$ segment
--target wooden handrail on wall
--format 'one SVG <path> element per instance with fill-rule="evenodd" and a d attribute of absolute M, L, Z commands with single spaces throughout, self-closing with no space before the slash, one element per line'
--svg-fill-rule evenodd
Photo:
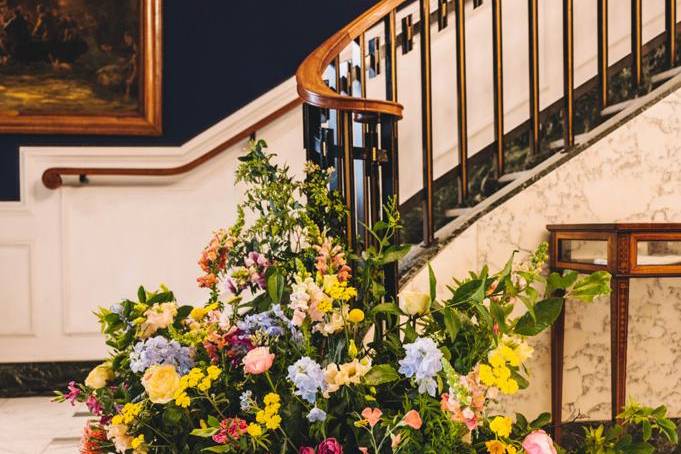
<path fill-rule="evenodd" d="M 393 11 L 410 0 L 383 0 L 371 8 L 328 39 L 305 59 L 297 71 L 296 76 L 299 94 L 306 103 L 321 108 L 363 113 L 389 115 L 402 119 L 403 106 L 396 102 L 381 100 L 372 100 L 359 97 L 345 96 L 336 93 L 324 83 L 323 76 L 326 69 L 341 52 L 354 40 L 371 28 Z"/>
<path fill-rule="evenodd" d="M 159 177 L 180 175 L 191 171 L 247 138 L 277 119 L 299 106 L 303 100 L 297 99 L 290 102 L 279 109 L 254 123 L 209 151 L 189 162 L 179 166 L 167 168 L 132 168 L 78 167 L 61 167 L 49 168 L 43 172 L 42 181 L 45 186 L 50 189 L 56 189 L 63 185 L 62 176 L 69 175 L 77 176 L 86 175 L 127 176 L 159 176 Z"/>

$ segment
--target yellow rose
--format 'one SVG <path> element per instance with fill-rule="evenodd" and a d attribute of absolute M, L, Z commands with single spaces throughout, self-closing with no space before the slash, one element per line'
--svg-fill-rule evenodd
<path fill-rule="evenodd" d="M 174 366 L 165 364 L 167 365 L 155 365 L 148 368 L 143 376 L 142 383 L 152 403 L 164 404 L 173 400 L 176 393 L 180 387 L 180 378 Z"/>
<path fill-rule="evenodd" d="M 405 291 L 400 294 L 399 303 L 399 307 L 402 312 L 409 315 L 421 315 L 427 313 L 430 308 L 431 300 L 429 295 L 425 293 L 409 291 Z"/>
<path fill-rule="evenodd" d="M 114 378 L 113 371 L 109 363 L 104 363 L 97 366 L 90 372 L 85 380 L 85 385 L 93 389 L 99 389 L 104 387 L 110 380 Z"/>

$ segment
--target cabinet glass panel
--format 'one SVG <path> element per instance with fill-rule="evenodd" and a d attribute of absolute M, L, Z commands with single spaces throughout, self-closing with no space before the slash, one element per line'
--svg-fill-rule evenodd
<path fill-rule="evenodd" d="M 681 240 L 639 240 L 637 243 L 637 265 L 657 265 L 661 266 L 668 265 L 681 265 Z"/>
<path fill-rule="evenodd" d="M 588 264 L 607 266 L 608 250 L 608 244 L 607 240 L 592 240 L 570 239 L 561 239 L 559 242 L 559 260 L 563 262 L 568 262 Z"/>

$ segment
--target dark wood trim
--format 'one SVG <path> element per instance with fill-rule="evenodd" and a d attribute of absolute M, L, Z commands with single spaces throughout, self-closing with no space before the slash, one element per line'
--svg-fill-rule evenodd
<path fill-rule="evenodd" d="M 115 115 L 46 115 L 22 114 L 14 116 L 8 115 L 0 115 L 0 132 L 22 134 L 72 134 L 156 136 L 162 134 L 162 79 L 163 69 L 162 65 L 163 53 L 162 0 L 140 0 L 140 34 L 142 45 L 140 46 L 142 69 L 139 82 L 139 97 L 141 112 L 137 114 Z"/>
<path fill-rule="evenodd" d="M 63 183 L 62 176 L 69 175 L 76 176 L 80 175 L 119 176 L 173 176 L 183 174 L 191 171 L 242 141 L 248 139 L 252 134 L 301 105 L 303 100 L 297 99 L 290 102 L 276 111 L 251 125 L 221 144 L 188 163 L 179 166 L 167 168 L 107 168 L 85 167 L 68 167 L 49 168 L 43 172 L 42 181 L 45 186 L 50 189 L 58 189 Z"/>
<path fill-rule="evenodd" d="M 322 108 L 342 110 L 361 113 L 374 113 L 393 116 L 398 118 L 402 117 L 403 106 L 396 102 L 383 100 L 375 100 L 338 95 L 324 83 L 323 75 L 327 67 L 343 49 L 366 31 L 381 21 L 395 9 L 408 0 L 383 0 L 363 14 L 328 39 L 305 59 L 296 72 L 296 77 L 298 84 L 298 93 L 306 103 Z"/>

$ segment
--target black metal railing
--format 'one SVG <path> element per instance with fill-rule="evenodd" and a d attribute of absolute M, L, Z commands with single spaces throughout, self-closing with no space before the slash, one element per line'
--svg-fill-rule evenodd
<path fill-rule="evenodd" d="M 493 140 L 486 148 L 469 153 L 466 51 L 466 11 L 468 4 L 463 0 L 439 0 L 433 11 L 428 0 L 418 0 L 418 21 L 408 13 L 398 22 L 398 13 L 417 0 L 384 0 L 331 38 L 303 63 L 298 73 L 299 91 L 305 102 L 305 145 L 308 159 L 336 169 L 335 187 L 343 194 L 349 213 L 346 230 L 350 243 L 361 246 L 370 240 L 363 226 L 372 225 L 381 218 L 381 205 L 391 197 L 399 197 L 398 125 L 402 107 L 398 105 L 398 55 L 409 54 L 417 34 L 420 44 L 421 157 L 422 188 L 401 207 L 412 228 L 405 232 L 406 240 L 414 242 L 415 218 L 420 218 L 419 243 L 428 248 L 436 239 L 436 230 L 459 213 L 512 180 L 518 159 L 509 150 L 522 149 L 524 170 L 555 153 L 568 150 L 575 145 L 576 131 L 589 129 L 609 115 L 604 109 L 612 109 L 611 80 L 616 79 L 617 87 L 628 76 L 628 97 L 641 95 L 647 73 L 645 57 L 655 55 L 655 46 L 664 45 L 664 69 L 675 67 L 677 59 L 676 5 L 674 0 L 665 0 L 665 33 L 646 44 L 642 40 L 642 0 L 631 0 L 631 53 L 625 60 L 608 65 L 608 0 L 597 0 L 594 5 L 598 25 L 594 42 L 597 49 L 597 71 L 594 78 L 576 88 L 575 84 L 573 0 L 564 0 L 556 12 L 562 14 L 563 56 L 563 99 L 541 110 L 540 105 L 539 19 L 540 0 L 528 0 L 529 109 L 525 122 L 511 131 L 504 131 L 503 0 L 491 0 L 492 44 L 493 121 L 494 131 Z M 431 23 L 441 31 L 454 24 L 456 81 L 452 86 L 456 91 L 458 163 L 438 178 L 433 178 L 433 119 L 432 67 L 431 44 Z M 367 99 L 367 65 L 373 78 L 382 73 L 385 80 L 385 96 L 381 101 Z M 391 267 L 387 274 L 392 295 L 397 291 L 397 267 Z M 348 46 L 359 50 L 359 62 L 340 56 Z M 382 36 L 372 39 L 367 53 L 366 34 L 382 27 Z M 546 138 L 558 137 L 559 146 L 547 146 Z M 444 208 L 441 197 L 454 200 L 454 206 Z M 485 172 L 485 187 L 474 180 Z M 315 89 L 311 76 L 324 80 Z M 483 3 L 475 0 L 473 8 Z M 418 169 L 401 169 L 413 173 Z M 541 7 L 555 6 L 546 2 Z M 624 65 L 628 71 L 618 72 Z M 587 91 L 591 97 L 584 101 Z"/>

